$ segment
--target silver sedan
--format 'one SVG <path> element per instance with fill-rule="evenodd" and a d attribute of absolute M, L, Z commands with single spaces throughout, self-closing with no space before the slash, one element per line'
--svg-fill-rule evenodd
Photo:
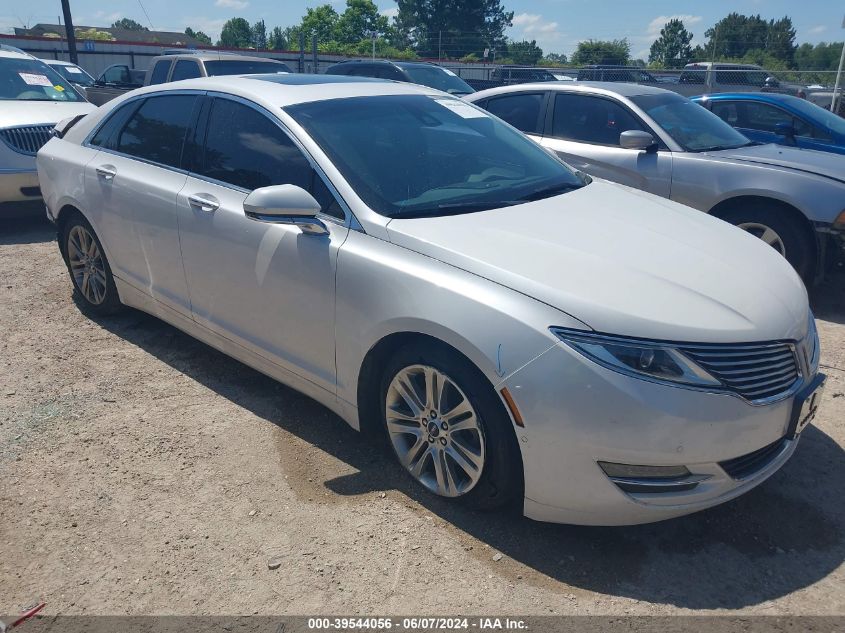
<path fill-rule="evenodd" d="M 818 373 L 819 343 L 803 284 L 787 262 L 765 244 L 728 224 L 661 198 L 579 174 L 518 132 L 472 104 L 426 87 L 358 78 L 296 75 L 255 75 L 192 80 L 148 88 L 117 99 L 77 123 L 63 125 L 37 156 L 40 181 L 79 306 L 93 315 L 115 312 L 125 304 L 148 312 L 325 404 L 356 429 L 384 433 L 404 469 L 429 492 L 486 509 L 515 503 L 535 519 L 587 524 L 624 524 L 661 520 L 719 504 L 759 485 L 789 459 L 816 410 L 825 376 Z"/>
<path fill-rule="evenodd" d="M 643 85 L 620 83 L 560 83 L 527 84 L 486 90 L 465 97 L 508 122 L 583 172 L 677 201 L 733 223 L 760 238 L 786 257 L 804 279 L 810 281 L 822 274 L 827 257 L 842 248 L 845 231 L 845 156 L 753 142 L 710 112 L 673 92 Z"/>

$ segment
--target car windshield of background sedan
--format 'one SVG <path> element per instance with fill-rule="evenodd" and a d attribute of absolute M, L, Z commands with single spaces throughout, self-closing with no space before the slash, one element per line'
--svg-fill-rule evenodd
<path fill-rule="evenodd" d="M 414 82 L 420 84 L 455 95 L 464 95 L 474 93 L 473 89 L 455 74 L 448 70 L 440 67 L 434 66 L 428 67 L 417 65 L 413 66 L 409 65 L 407 66 L 400 66 Z"/>
<path fill-rule="evenodd" d="M 631 97 L 631 100 L 643 110 L 681 146 L 687 151 L 696 152 L 732 149 L 753 144 L 749 139 L 714 114 L 683 97 L 673 94 L 650 94 Z"/>
<path fill-rule="evenodd" d="M 5 57 L 0 59 L 0 100 L 60 101 L 69 102 L 80 102 L 85 101 L 69 83 L 45 63 L 31 59 Z"/>
<path fill-rule="evenodd" d="M 404 218 L 459 214 L 513 205 L 549 197 L 582 187 L 588 182 L 532 141 L 489 114 L 459 99 L 421 95 L 397 95 L 334 99 L 289 106 L 285 109 L 316 141 L 367 205 L 384 216 Z"/>
<path fill-rule="evenodd" d="M 87 73 L 77 66 L 59 65 L 51 66 L 55 71 L 67 80 L 73 83 L 84 86 L 92 86 L 95 80 Z"/>
<path fill-rule="evenodd" d="M 205 66 L 208 76 L 238 75 L 247 74 L 277 73 L 284 72 L 291 72 L 290 68 L 286 64 L 270 61 L 266 62 L 256 61 L 230 60 L 219 60 L 217 61 L 206 61 Z"/>

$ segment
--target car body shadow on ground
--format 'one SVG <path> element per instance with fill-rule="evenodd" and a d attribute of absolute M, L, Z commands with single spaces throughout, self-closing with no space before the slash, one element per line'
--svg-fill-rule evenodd
<path fill-rule="evenodd" d="M 54 225 L 43 215 L 18 218 L 0 218 L 0 245 L 29 244 L 47 242 L 56 239 L 56 230 Z"/>
<path fill-rule="evenodd" d="M 490 550 L 478 544 L 486 544 L 517 563 L 508 574 L 533 568 L 539 581 L 561 591 L 561 583 L 601 593 L 695 609 L 732 609 L 761 604 L 814 584 L 838 568 L 845 558 L 845 513 L 840 500 L 845 497 L 845 461 L 841 445 L 817 428 L 807 428 L 792 460 L 766 483 L 737 500 L 704 512 L 666 522 L 643 526 L 608 528 L 566 526 L 537 523 L 511 513 L 477 513 L 435 497 L 416 485 L 396 464 L 386 443 L 361 436 L 320 404 L 252 370 L 154 318 L 131 310 L 121 316 L 98 320 L 104 328 L 139 347 L 218 394 L 283 430 L 279 443 L 280 476 L 285 476 L 303 503 L 326 494 L 354 507 L 357 499 L 377 491 L 396 491 L 421 512 L 433 513 L 455 528 L 455 535 L 489 564 Z M 309 462 L 307 473 L 295 471 L 291 435 L 313 446 L 318 456 Z M 347 465 L 342 475 L 324 466 L 322 452 Z M 499 565 L 496 574 L 509 568 Z"/>

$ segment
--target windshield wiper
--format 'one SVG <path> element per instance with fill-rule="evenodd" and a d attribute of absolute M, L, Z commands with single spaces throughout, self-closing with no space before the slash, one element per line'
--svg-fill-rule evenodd
<path fill-rule="evenodd" d="M 496 200 L 494 201 L 473 201 L 449 203 L 444 203 L 429 207 L 418 209 L 401 211 L 392 216 L 397 219 L 402 219 L 445 216 L 476 212 L 512 206 L 524 202 L 521 200 Z"/>
<path fill-rule="evenodd" d="M 540 200 L 546 198 L 552 197 L 560 194 L 569 192 L 581 188 L 586 185 L 579 183 L 562 183 L 542 189 L 530 192 L 530 193 L 518 199 L 523 202 Z"/>
<path fill-rule="evenodd" d="M 692 150 L 690 151 L 697 152 L 720 151 L 728 150 L 732 150 L 755 145 L 758 145 L 759 143 L 752 141 L 738 145 L 717 145 L 700 148 Z"/>

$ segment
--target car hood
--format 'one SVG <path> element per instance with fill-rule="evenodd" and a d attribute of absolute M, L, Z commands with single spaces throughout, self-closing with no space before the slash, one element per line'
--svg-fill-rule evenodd
<path fill-rule="evenodd" d="M 808 173 L 820 175 L 845 183 L 845 157 L 833 153 L 802 149 L 773 144 L 753 145 L 736 149 L 708 152 L 707 155 L 732 160 L 775 166 Z"/>
<path fill-rule="evenodd" d="M 33 101 L 2 101 L 0 107 L 0 128 L 28 125 L 45 124 L 54 124 L 63 119 L 81 114 L 86 114 L 96 109 L 93 104 L 85 102 Z"/>
<path fill-rule="evenodd" d="M 565 312 L 600 332 L 662 340 L 697 342 L 742 342 L 803 338 L 807 328 L 808 302 L 805 287 L 786 260 L 759 239 L 720 220 L 656 196 L 594 178 L 593 184 L 572 192 L 544 200 L 484 212 L 423 219 L 392 219 L 386 227 L 392 242 L 496 282 Z"/>

